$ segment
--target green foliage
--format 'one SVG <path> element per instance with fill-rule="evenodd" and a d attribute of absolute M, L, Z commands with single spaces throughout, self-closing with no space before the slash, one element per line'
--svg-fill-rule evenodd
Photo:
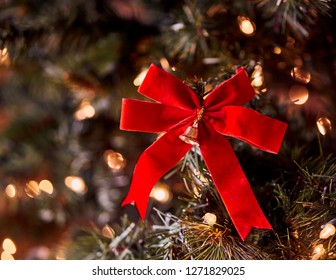
<path fill-rule="evenodd" d="M 321 157 L 311 158 L 302 162 L 298 168 L 295 181 L 288 181 L 281 185 L 276 185 L 275 193 L 278 204 L 276 211 L 282 211 L 283 215 L 283 222 L 276 225 L 282 225 L 282 229 L 277 228 L 278 242 L 278 249 L 284 259 L 311 259 L 315 248 L 318 244 L 323 244 L 326 251 L 320 258 L 327 259 L 335 259 L 335 236 L 323 240 L 319 236 L 323 226 L 334 219 L 336 214 L 335 201 L 335 197 L 336 191 L 334 181 L 336 169 L 335 160 L 334 156 L 331 155 L 326 158 Z"/>
<path fill-rule="evenodd" d="M 273 22 L 274 25 L 278 25 L 278 32 L 284 32 L 289 30 L 294 33 L 297 37 L 302 38 L 309 36 L 309 27 L 315 23 L 318 19 L 319 14 L 329 14 L 335 4 L 330 0 L 325 1 L 321 0 L 308 1 L 300 0 L 290 0 L 286 1 L 270 0 L 254 0 L 258 7 L 262 12 L 264 17 Z"/>
<path fill-rule="evenodd" d="M 113 228 L 113 236 L 104 236 L 100 230 L 96 228 L 94 229 L 85 229 L 75 232 L 73 238 L 74 242 L 70 244 L 66 251 L 66 259 L 88 259 L 92 260 L 111 259 L 120 260 L 141 259 L 145 259 L 148 257 L 144 248 L 143 239 L 146 232 L 145 229 L 145 225 L 142 223 L 135 224 L 130 222 L 126 217 L 123 217 L 120 224 L 116 224 Z"/>

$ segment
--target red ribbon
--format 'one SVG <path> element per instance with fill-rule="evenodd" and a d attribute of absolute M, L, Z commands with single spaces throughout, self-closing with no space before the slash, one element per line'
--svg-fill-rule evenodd
<path fill-rule="evenodd" d="M 151 65 L 145 78 L 138 91 L 145 96 L 159 103 L 128 99 L 123 99 L 120 128 L 124 130 L 148 132 L 166 132 L 141 154 L 135 168 L 129 193 L 122 204 L 124 205 L 134 202 L 142 219 L 145 219 L 150 192 L 159 179 L 175 165 L 190 150 L 191 145 L 182 141 L 179 137 L 194 121 L 202 107 L 204 107 L 204 114 L 199 124 L 199 131 L 198 138 L 201 153 L 226 208 L 241 238 L 245 240 L 252 227 L 259 228 L 271 229 L 271 226 L 264 215 L 245 176 L 230 144 L 224 135 L 240 139 L 262 150 L 272 153 L 277 153 L 280 147 L 286 130 L 287 124 L 263 115 L 253 110 L 241 106 L 251 100 L 255 94 L 254 90 L 244 69 L 240 67 L 235 75 L 215 88 L 203 101 L 202 105 L 197 95 L 181 81 L 155 65 Z"/>

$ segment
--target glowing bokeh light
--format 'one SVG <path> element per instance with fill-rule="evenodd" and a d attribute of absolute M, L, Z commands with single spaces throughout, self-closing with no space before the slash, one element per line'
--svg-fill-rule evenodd
<path fill-rule="evenodd" d="M 113 170 L 118 170 L 123 169 L 126 165 L 126 161 L 124 157 L 119 153 L 116 152 L 112 150 L 106 150 L 104 153 L 104 159 L 107 165 Z"/>
<path fill-rule="evenodd" d="M 170 202 L 172 198 L 172 193 L 168 185 L 163 183 L 158 183 L 152 190 L 150 196 L 154 198 L 157 201 L 164 204 Z"/>
<path fill-rule="evenodd" d="M 83 194 L 86 193 L 87 189 L 87 188 L 83 179 L 79 177 L 75 176 L 69 176 L 65 178 L 65 185 L 70 189 L 75 192 L 79 194 Z"/>
<path fill-rule="evenodd" d="M 305 86 L 299 85 L 293 85 L 290 89 L 288 93 L 290 99 L 294 104 L 301 105 L 305 103 L 308 99 L 309 98 L 309 94 L 308 90 Z"/>
<path fill-rule="evenodd" d="M 140 86 L 142 83 L 149 69 L 147 68 L 146 68 L 142 70 L 136 77 L 133 82 L 134 85 L 136 86 Z"/>
<path fill-rule="evenodd" d="M 240 30 L 246 35 L 251 36 L 255 33 L 256 28 L 254 23 L 247 17 L 242 16 L 238 16 L 238 18 L 237 19 Z"/>
<path fill-rule="evenodd" d="M 201 218 L 203 218 L 203 222 L 211 226 L 212 226 L 216 223 L 217 219 L 216 215 L 212 213 L 207 213 Z"/>
<path fill-rule="evenodd" d="M 257 87 L 257 88 L 262 86 L 264 81 L 263 70 L 261 66 L 260 65 L 256 65 L 254 70 L 251 76 L 252 80 L 251 84 L 253 87 Z"/>
<path fill-rule="evenodd" d="M 5 47 L 1 49 L 0 50 L 0 64 L 7 65 L 9 65 L 10 60 L 9 57 L 8 49 Z"/>
<path fill-rule="evenodd" d="M 280 47 L 274 47 L 273 49 L 273 53 L 276 54 L 281 54 L 282 51 Z"/>
<path fill-rule="evenodd" d="M 115 232 L 109 225 L 105 225 L 102 229 L 101 231 L 103 236 L 104 236 L 111 239 L 115 237 Z"/>
<path fill-rule="evenodd" d="M 314 247 L 313 253 L 311 257 L 312 260 L 317 260 L 321 258 L 325 253 L 326 251 L 323 245 L 324 244 L 319 244 Z"/>
<path fill-rule="evenodd" d="M 25 191 L 27 195 L 28 196 L 32 198 L 36 197 L 36 196 L 40 195 L 40 191 L 39 186 L 37 182 L 33 180 L 30 181 L 26 184 Z"/>
<path fill-rule="evenodd" d="M 17 249 L 16 248 L 15 244 L 11 239 L 7 238 L 5 239 L 4 240 L 2 246 L 4 251 L 12 255 L 15 254 Z"/>
<path fill-rule="evenodd" d="M 1 260 L 14 260 L 14 257 L 9 253 L 5 251 L 3 252 L 2 252 L 1 256 Z"/>
<path fill-rule="evenodd" d="M 317 119 L 316 124 L 319 131 L 322 135 L 325 135 L 332 130 L 332 126 L 331 122 L 328 118 L 324 117 L 321 117 Z"/>
<path fill-rule="evenodd" d="M 323 228 L 320 233 L 319 236 L 320 239 L 327 239 L 332 236 L 336 233 L 336 229 L 334 225 L 329 223 L 325 225 L 324 224 Z"/>
<path fill-rule="evenodd" d="M 11 198 L 14 198 L 16 195 L 16 191 L 17 193 L 15 185 L 11 184 L 10 184 L 6 186 L 5 191 L 6 195 Z"/>
<path fill-rule="evenodd" d="M 52 194 L 53 192 L 53 188 L 54 190 L 52 183 L 48 180 L 42 180 L 39 184 L 39 189 L 49 194 Z"/>
<path fill-rule="evenodd" d="M 291 75 L 293 79 L 297 81 L 305 84 L 309 83 L 311 79 L 311 73 L 299 67 L 294 67 L 291 71 Z"/>
<path fill-rule="evenodd" d="M 89 101 L 85 100 L 81 103 L 81 104 L 78 110 L 75 112 L 74 117 L 77 120 L 83 120 L 91 118 L 95 116 L 95 112 L 96 113 L 94 108 Z"/>
<path fill-rule="evenodd" d="M 163 69 L 168 70 L 169 70 L 170 66 L 170 65 L 168 61 L 165 57 L 163 57 L 160 59 L 160 63 Z"/>

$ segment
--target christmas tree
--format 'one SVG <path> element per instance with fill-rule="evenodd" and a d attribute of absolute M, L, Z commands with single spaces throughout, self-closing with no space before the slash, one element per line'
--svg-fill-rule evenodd
<path fill-rule="evenodd" d="M 335 110 L 335 8 L 333 1 L 311 0 L 198 1 L 130 0 L 17 1 L 0 1 L 0 225 L 1 259 L 160 259 L 187 260 L 194 259 L 297 260 L 336 259 L 336 203 Z M 242 72 L 247 74 L 237 84 L 239 97 L 244 101 L 240 109 L 231 110 L 238 118 L 232 120 L 232 127 L 246 113 L 241 129 L 248 135 L 254 134 L 257 140 L 272 145 L 278 140 L 279 150 L 261 146 L 240 135 L 226 131 L 226 140 L 232 150 L 223 153 L 217 137 L 209 130 L 205 136 L 211 136 L 206 149 L 202 130 L 208 113 L 206 103 L 211 103 L 211 94 L 240 77 Z M 163 111 L 159 118 L 154 118 L 156 105 L 171 99 L 174 94 L 184 99 L 201 100 L 205 105 L 198 108 L 195 117 L 189 118 L 199 130 L 200 136 L 184 130 L 175 138 L 183 144 L 165 146 L 155 152 L 156 164 L 163 174 L 158 176 L 154 167 L 139 169 L 139 159 L 152 143 L 163 142 L 169 133 L 152 133 L 151 127 L 164 128 L 167 115 L 178 118 L 181 111 Z M 238 226 L 248 226 L 245 216 L 237 223 L 228 204 L 238 209 L 251 206 L 243 201 L 235 184 L 240 177 L 230 173 L 233 156 L 243 173 L 255 198 L 250 217 L 264 215 L 263 226 L 255 227 L 242 234 Z M 263 128 L 263 118 L 287 125 L 282 134 Z M 166 78 L 179 84 L 180 92 L 160 91 Z M 139 102 L 149 108 L 130 117 L 126 115 L 133 102 Z M 180 145 L 185 145 L 179 159 L 166 170 L 164 166 L 172 155 L 177 153 Z M 122 121 L 128 125 L 134 122 L 146 128 L 139 132 L 123 130 Z M 224 196 L 218 188 L 218 180 L 231 187 L 229 196 Z M 136 176 L 149 179 L 138 183 L 139 189 L 129 189 Z M 149 101 L 147 93 L 153 90 L 159 99 Z M 135 200 L 150 191 L 149 200 Z M 184 144 L 185 137 L 191 137 L 194 145 Z M 216 102 L 222 102 L 227 96 L 219 94 Z M 252 119 L 246 112 L 263 117 Z M 171 109 L 177 104 L 162 103 Z M 149 80 L 150 75 L 164 79 Z"/>

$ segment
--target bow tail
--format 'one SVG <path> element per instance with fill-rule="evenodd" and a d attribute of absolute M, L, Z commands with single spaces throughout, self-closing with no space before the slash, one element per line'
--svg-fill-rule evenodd
<path fill-rule="evenodd" d="M 146 215 L 147 207 L 150 194 L 153 187 L 165 173 L 169 171 L 178 161 L 182 159 L 191 146 L 180 140 L 178 136 L 184 131 L 185 126 L 183 126 L 169 131 L 162 136 L 142 153 L 135 167 L 129 193 L 123 201 L 122 206 L 134 202 L 138 210 L 141 218 L 144 219 Z"/>
<path fill-rule="evenodd" d="M 213 129 L 209 124 L 202 122 L 201 125 L 199 141 L 202 155 L 224 204 L 237 231 L 242 239 L 245 240 L 252 227 L 268 229 L 272 228 L 263 213 L 259 205 L 240 165 L 228 140 Z"/>

